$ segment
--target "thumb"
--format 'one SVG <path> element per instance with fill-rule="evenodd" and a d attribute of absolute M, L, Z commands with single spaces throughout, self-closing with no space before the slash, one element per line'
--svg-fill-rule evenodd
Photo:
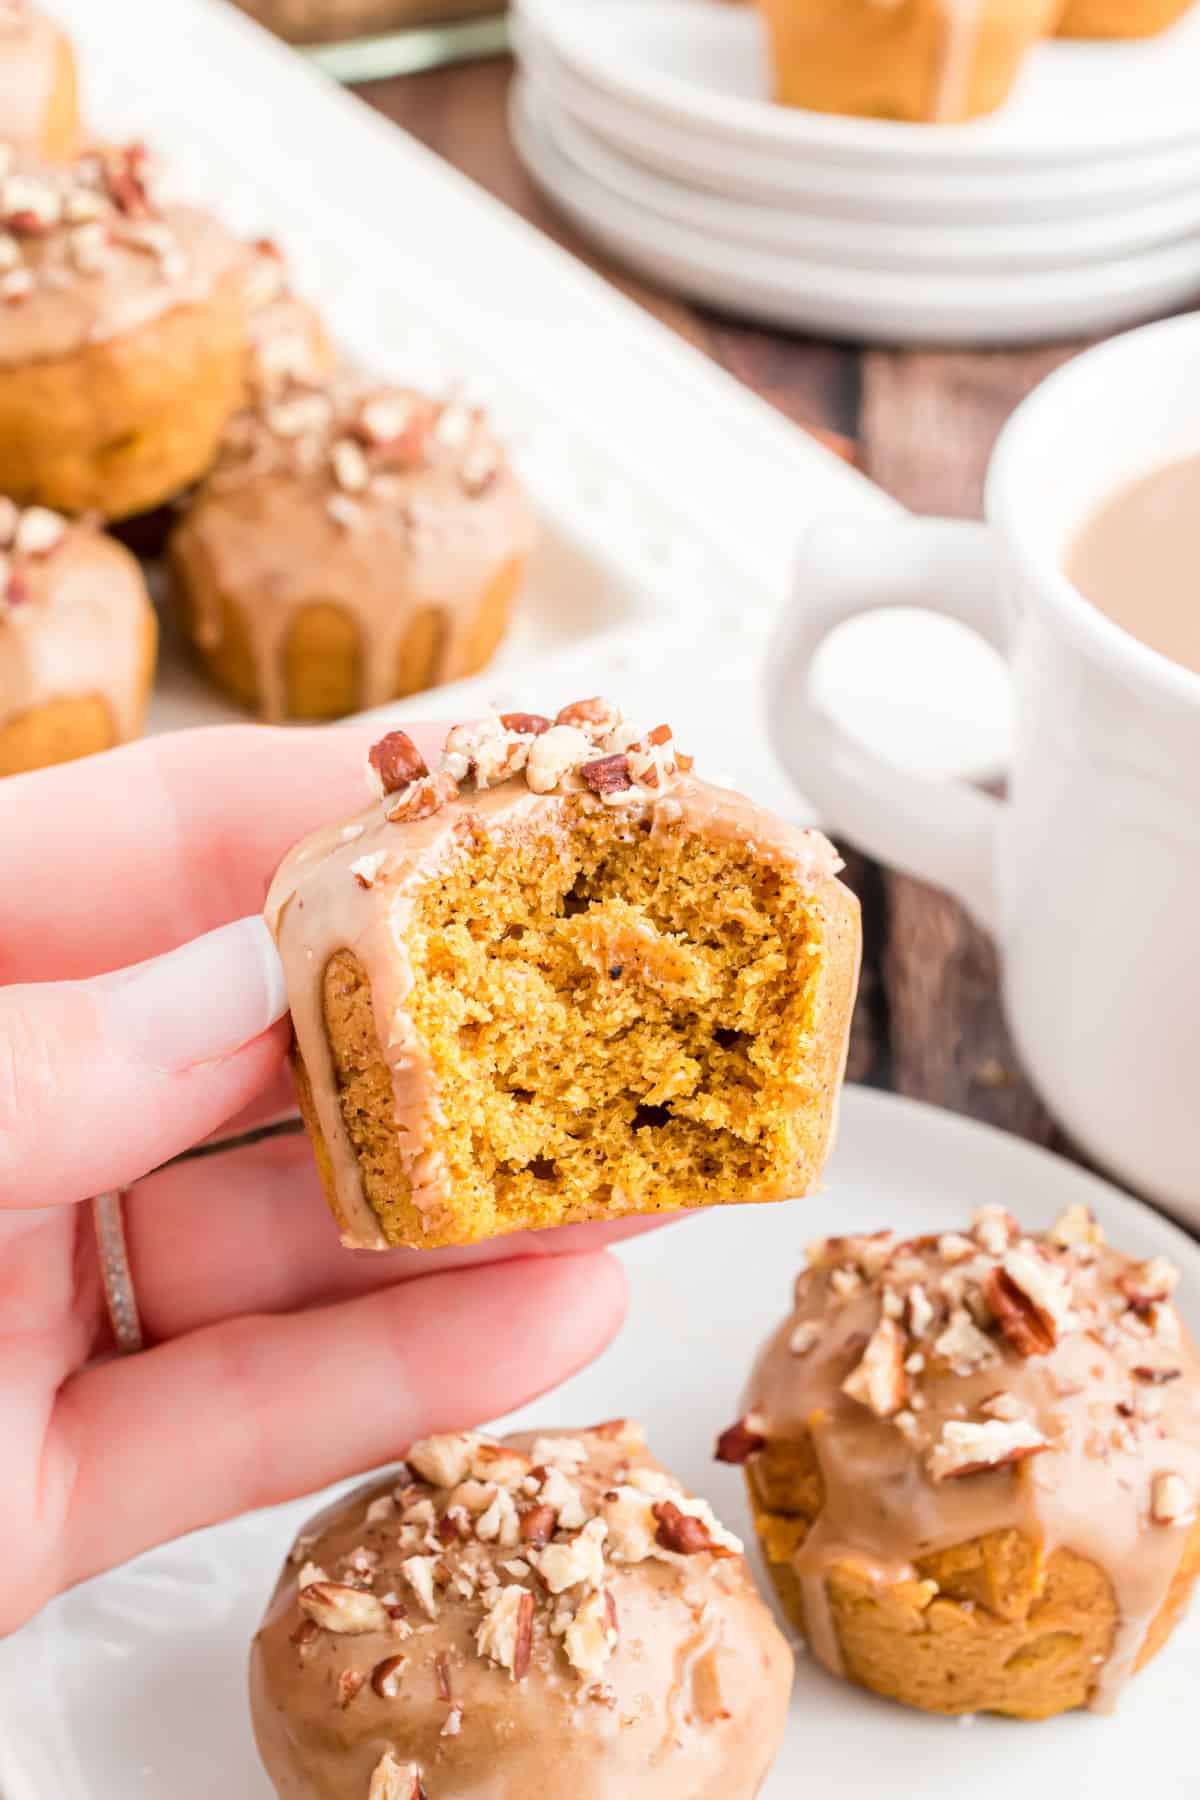
<path fill-rule="evenodd" d="M 22 985 L 0 989 L 0 1206 L 30 1208 L 72 1203 L 132 1181 L 199 1140 L 248 1103 L 276 1069 L 286 1050 L 287 1031 L 277 1025 L 287 1007 L 281 967 L 263 921 L 250 917 L 225 926 L 160 957 L 94 980 Z"/>

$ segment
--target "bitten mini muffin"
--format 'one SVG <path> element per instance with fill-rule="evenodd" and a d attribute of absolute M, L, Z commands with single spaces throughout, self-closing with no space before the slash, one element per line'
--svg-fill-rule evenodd
<path fill-rule="evenodd" d="M 717 1447 L 724 1460 L 745 1462 L 758 1531 L 784 1607 L 824 1666 L 886 1696 L 935 1713 L 995 1712 L 1035 1720 L 1082 1706 L 1107 1711 L 1127 1679 L 1162 1646 L 1187 1605 L 1200 1563 L 1200 1361 L 1170 1299 L 1177 1271 L 1161 1256 L 1142 1263 L 1110 1249 L 1085 1207 L 1075 1205 L 1044 1235 L 1025 1234 L 1002 1208 L 984 1208 L 966 1233 L 901 1241 L 890 1233 L 831 1239 L 812 1248 L 791 1315 L 765 1347 L 750 1382 L 748 1414 Z"/>
<path fill-rule="evenodd" d="M 1195 0 L 1069 0 L 1058 27 L 1061 36 L 1085 38 L 1134 38 L 1152 36 L 1170 27 L 1192 8 Z"/>
<path fill-rule="evenodd" d="M 754 1800 L 781 1742 L 792 1677 L 792 1654 L 753 1587 L 737 1540 L 651 1457 L 639 1427 L 622 1420 L 577 1433 L 523 1434 L 501 1442 L 469 1433 L 417 1442 L 399 1474 L 361 1489 L 312 1522 L 292 1551 L 251 1652 L 251 1701 L 260 1754 L 279 1794 L 289 1800 L 527 1800 L 547 1794 L 573 1800 Z"/>
<path fill-rule="evenodd" d="M 76 61 L 70 40 L 55 22 L 25 0 L 0 0 L 0 142 L 51 160 L 67 158 L 76 150 L 80 136 L 80 126 Z"/>
<path fill-rule="evenodd" d="M 440 770 L 431 774 L 405 733 L 390 733 L 370 754 L 382 798 L 353 820 L 316 833 L 289 853 L 268 892 L 267 918 L 280 950 L 291 1002 L 300 1097 L 332 1208 L 350 1245 L 447 1245 L 572 1221 L 802 1195 L 818 1179 L 831 1137 L 857 973 L 860 916 L 831 845 L 694 776 L 665 725 L 645 734 L 599 698 L 563 708 L 556 719 L 510 713 L 451 730 Z"/>
<path fill-rule="evenodd" d="M 758 0 L 768 30 L 776 99 L 784 104 L 819 111 L 906 121 L 955 122 L 990 113 L 1007 100 L 1027 54 L 1054 25 L 1062 0 L 892 0 L 836 0 Z"/>
<path fill-rule="evenodd" d="M 274 393 L 233 422 L 220 465 L 196 496 L 170 544 L 173 579 L 185 631 L 216 684 L 266 719 L 337 717 L 477 672 L 489 662 L 506 629 L 535 534 L 529 501 L 478 411 L 455 403 L 441 406 L 412 391 L 333 386 L 313 389 L 296 382 L 287 394 Z"/>
<path fill-rule="evenodd" d="M 104 534 L 37 507 L 21 511 L 8 499 L 0 498 L 0 777 L 23 772 L 109 748 L 137 736 L 153 674 L 157 637 L 156 619 L 138 563 L 128 551 Z"/>
<path fill-rule="evenodd" d="M 149 510 L 176 494 L 211 466 L 227 421 L 244 395 L 246 359 L 245 248 L 205 212 L 159 200 L 153 170 L 143 146 L 92 150 L 61 167 L 17 161 L 0 184 L 0 487 L 21 502 L 118 519 Z"/>

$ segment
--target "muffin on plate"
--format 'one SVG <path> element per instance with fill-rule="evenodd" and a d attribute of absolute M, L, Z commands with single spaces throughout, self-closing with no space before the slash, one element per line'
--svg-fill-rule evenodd
<path fill-rule="evenodd" d="M 1082 38 L 1135 38 L 1152 36 L 1169 28 L 1191 9 L 1195 0 L 1068 0 L 1059 25 L 1059 35 Z"/>
<path fill-rule="evenodd" d="M 100 532 L 38 507 L 23 510 L 0 496 L 0 776 L 19 773 L 104 750 L 138 735 L 153 674 L 157 639 L 156 619 L 139 565 L 127 550 Z"/>
<path fill-rule="evenodd" d="M 501 1800 L 548 1794 L 619 1800 L 648 1792 L 697 1800 L 754 1800 L 782 1740 L 792 1675 L 792 1654 L 753 1586 L 737 1540 L 651 1456 L 639 1426 L 618 1420 L 583 1432 L 525 1433 L 500 1441 L 470 1433 L 430 1438 L 412 1446 L 406 1467 L 353 1493 L 311 1523 L 292 1550 L 253 1646 L 250 1677 L 253 1721 L 262 1760 L 280 1795 L 292 1800 L 446 1800 L 466 1794 Z"/>
<path fill-rule="evenodd" d="M 1037 1720 L 1077 1707 L 1110 1708 L 1124 1684 L 1164 1643 L 1186 1607 L 1200 1564 L 1200 1360 L 1171 1300 L 1178 1273 L 1163 1256 L 1142 1261 L 1109 1248 L 1086 1207 L 1074 1206 L 1045 1234 L 1024 1233 L 1002 1208 L 984 1208 L 965 1232 L 904 1241 L 889 1233 L 829 1239 L 812 1247 L 791 1315 L 766 1344 L 749 1383 L 746 1415 L 717 1448 L 725 1460 L 743 1462 L 765 1556 L 783 1605 L 825 1667 L 884 1696 L 940 1714 L 988 1711 Z"/>
<path fill-rule="evenodd" d="M 727 789 L 698 780 L 665 725 L 648 732 L 623 723 L 618 708 L 594 698 L 547 717 L 509 713 L 452 729 L 438 771 L 431 773 L 404 732 L 392 732 L 370 752 L 380 798 L 354 819 L 317 832 L 290 851 L 271 885 L 265 912 L 281 955 L 291 1003 L 299 1094 L 332 1208 L 350 1245 L 434 1247 L 568 1222 L 802 1195 L 819 1178 L 833 1129 L 857 973 L 859 904 L 835 877 L 841 865 L 827 839 L 783 822 Z"/>
<path fill-rule="evenodd" d="M 975 0 L 967 7 L 950 0 L 842 0 L 757 0 L 767 26 L 776 100 L 786 105 L 818 111 L 904 121 L 959 122 L 995 111 L 1008 97 L 1029 51 L 1053 28 L 1062 0 Z"/>
<path fill-rule="evenodd" d="M 0 485 L 19 502 L 119 519 L 149 510 L 177 493 L 212 464 L 226 423 L 244 393 L 246 353 L 244 247 L 202 210 L 163 202 L 143 145 L 93 149 L 61 166 L 15 159 L 0 184 Z"/>
<path fill-rule="evenodd" d="M 75 150 L 81 137 L 76 62 L 70 39 L 52 19 L 25 0 L 0 0 L 0 142 L 51 160 L 67 159 Z"/>
<path fill-rule="evenodd" d="M 531 504 L 479 410 L 454 402 L 441 404 L 410 390 L 335 383 L 315 388 L 294 380 L 287 393 L 271 392 L 232 422 L 219 465 L 191 503 L 169 546 L 173 584 L 186 634 L 216 685 L 266 719 L 329 719 L 475 673 L 489 662 L 504 634 L 536 534 Z"/>

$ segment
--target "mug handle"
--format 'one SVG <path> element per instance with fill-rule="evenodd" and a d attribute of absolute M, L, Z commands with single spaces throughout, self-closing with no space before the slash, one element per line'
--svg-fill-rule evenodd
<path fill-rule="evenodd" d="M 822 642 L 838 624 L 867 612 L 897 606 L 918 607 L 957 619 L 1007 655 L 1007 620 L 996 556 L 987 526 L 958 520 L 902 518 L 874 521 L 846 516 L 819 520 L 803 540 L 793 595 L 776 631 L 767 662 L 768 727 L 774 749 L 785 769 L 816 803 L 821 815 L 877 861 L 950 891 L 988 931 L 997 932 L 996 841 L 1005 803 L 963 782 L 921 776 L 862 746 L 816 699 L 812 678 L 813 661 Z"/>

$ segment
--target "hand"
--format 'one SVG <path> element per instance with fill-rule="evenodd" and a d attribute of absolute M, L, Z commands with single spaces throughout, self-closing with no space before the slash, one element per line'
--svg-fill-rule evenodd
<path fill-rule="evenodd" d="M 339 1246 L 304 1136 L 279 1137 L 160 1167 L 219 1128 L 223 1138 L 292 1111 L 278 962 L 257 916 L 277 860 L 308 829 L 362 804 L 364 755 L 378 728 L 300 731 L 237 727 L 167 736 L 72 765 L 0 782 L 0 983 L 0 1040 L 0 1504 L 9 1556 L 0 1593 L 0 1632 L 16 1627 L 56 1592 L 161 1540 L 390 1460 L 417 1436 L 493 1417 L 567 1376 L 606 1345 L 624 1313 L 622 1270 L 597 1247 L 631 1228 L 573 1228 L 449 1252 L 348 1253 Z M 112 1349 L 88 1199 L 126 1186 L 126 1234 L 147 1349 L 118 1359 Z"/>

